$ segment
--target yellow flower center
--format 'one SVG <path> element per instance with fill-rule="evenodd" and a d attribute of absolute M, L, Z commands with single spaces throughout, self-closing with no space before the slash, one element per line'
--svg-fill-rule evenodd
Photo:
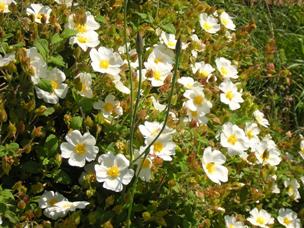
<path fill-rule="evenodd" d="M 170 41 L 167 43 L 168 47 L 175 47 L 175 42 L 171 41 Z"/>
<path fill-rule="evenodd" d="M 233 99 L 234 95 L 232 91 L 227 91 L 225 95 L 227 99 L 231 101 Z"/>
<path fill-rule="evenodd" d="M 5 3 L 1 2 L 0 5 L 0 12 L 3 12 L 5 9 L 5 5 L 6 7 Z"/>
<path fill-rule="evenodd" d="M 80 37 L 77 37 L 78 42 L 83 43 L 85 43 L 89 40 L 87 38 L 83 36 L 78 36 Z"/>
<path fill-rule="evenodd" d="M 82 155 L 86 152 L 86 148 L 85 144 L 79 143 L 80 144 L 76 144 L 74 149 L 75 153 L 80 154 L 78 155 Z"/>
<path fill-rule="evenodd" d="M 213 173 L 215 170 L 215 166 L 214 162 L 210 162 L 206 164 L 206 168 L 208 172 L 209 173 Z"/>
<path fill-rule="evenodd" d="M 154 143 L 154 152 L 157 153 L 161 152 L 163 150 L 164 146 L 160 141 L 158 141 Z"/>
<path fill-rule="evenodd" d="M 53 80 L 52 79 L 50 83 L 53 90 L 58 89 L 59 85 L 57 81 Z"/>
<path fill-rule="evenodd" d="M 77 27 L 76 28 L 77 32 L 82 33 L 86 32 L 87 30 L 87 26 L 84 24 L 79 24 L 75 26 Z"/>
<path fill-rule="evenodd" d="M 223 67 L 220 68 L 220 73 L 225 77 L 226 77 L 228 73 L 228 69 L 227 68 L 223 66 Z"/>
<path fill-rule="evenodd" d="M 300 150 L 300 153 L 304 155 L 304 148 L 303 146 Z"/>
<path fill-rule="evenodd" d="M 231 224 L 230 223 L 229 228 L 235 228 L 235 226 Z"/>
<path fill-rule="evenodd" d="M 161 79 L 161 75 L 159 71 L 153 71 L 153 78 L 156 80 L 160 80 Z"/>
<path fill-rule="evenodd" d="M 155 58 L 154 62 L 157 63 L 162 62 L 160 58 Z"/>
<path fill-rule="evenodd" d="M 109 66 L 110 65 L 108 60 L 101 60 L 99 66 L 103 69 L 107 69 Z"/>
<path fill-rule="evenodd" d="M 113 179 L 117 178 L 120 174 L 120 172 L 119 168 L 115 165 L 111 166 L 113 167 L 108 168 L 107 173 L 107 175 Z"/>
<path fill-rule="evenodd" d="M 109 113 L 112 113 L 114 109 L 114 107 L 112 103 L 106 103 L 104 106 L 104 110 Z"/>
<path fill-rule="evenodd" d="M 196 111 L 191 111 L 191 114 L 193 118 L 197 118 L 198 116 L 198 112 Z"/>
<path fill-rule="evenodd" d="M 203 104 L 204 100 L 203 96 L 199 95 L 196 95 L 193 100 L 194 104 L 199 106 Z"/>
<path fill-rule="evenodd" d="M 36 16 L 37 19 L 40 20 L 41 20 L 44 15 L 45 14 L 38 13 Z"/>
<path fill-rule="evenodd" d="M 259 217 L 256 219 L 256 223 L 260 225 L 264 225 L 266 221 L 265 220 L 263 217 Z"/>
<path fill-rule="evenodd" d="M 289 195 L 294 195 L 295 192 L 293 187 L 291 186 L 289 186 L 288 191 Z"/>
<path fill-rule="evenodd" d="M 248 130 L 246 133 L 247 137 L 250 139 L 252 139 L 254 135 L 252 131 L 253 130 Z"/>
<path fill-rule="evenodd" d="M 221 22 L 224 26 L 227 26 L 229 22 L 229 20 L 225 18 L 223 18 L 222 17 Z"/>
<path fill-rule="evenodd" d="M 205 22 L 203 25 L 203 29 L 208 31 L 208 30 L 212 29 L 212 25 L 208 22 Z"/>
<path fill-rule="evenodd" d="M 287 225 L 291 224 L 292 222 L 293 221 L 288 218 L 286 216 L 283 220 L 283 223 Z"/>
<path fill-rule="evenodd" d="M 150 168 L 150 164 L 151 164 L 150 160 L 146 159 L 142 162 L 142 167 L 145 168 Z"/>
<path fill-rule="evenodd" d="M 237 141 L 237 139 L 236 135 L 233 134 L 229 136 L 227 140 L 230 144 L 235 145 Z"/>
<path fill-rule="evenodd" d="M 208 77 L 209 73 L 208 71 L 204 70 L 200 70 L 199 73 L 199 77 L 205 78 Z"/>
<path fill-rule="evenodd" d="M 50 198 L 52 199 L 48 200 L 48 204 L 51 206 L 55 206 L 53 205 L 55 204 L 59 201 L 55 198 Z"/>

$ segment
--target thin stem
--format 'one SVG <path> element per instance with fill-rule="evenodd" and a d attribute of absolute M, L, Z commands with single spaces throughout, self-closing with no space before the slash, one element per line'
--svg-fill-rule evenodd
<path fill-rule="evenodd" d="M 130 93 L 130 111 L 131 115 L 130 124 L 130 137 L 131 137 L 129 141 L 129 150 L 130 160 L 132 160 L 133 156 L 133 139 L 132 139 L 134 119 L 133 118 L 133 93 L 132 74 L 130 61 L 129 48 L 127 42 L 127 12 L 128 0 L 124 0 L 124 36 L 125 50 L 127 57 L 128 66 L 129 70 L 128 74 L 129 74 Z"/>
<path fill-rule="evenodd" d="M 168 103 L 166 113 L 165 119 L 162 127 L 158 134 L 146 148 L 143 153 L 142 153 L 133 161 L 130 163 L 132 164 L 137 160 L 143 155 L 144 155 L 143 160 L 141 163 L 133 184 L 131 192 L 130 203 L 128 210 L 128 214 L 127 221 L 128 224 L 127 227 L 130 228 L 131 223 L 131 219 L 130 221 L 133 205 L 133 203 L 135 191 L 137 184 L 139 175 L 138 175 L 141 171 L 143 166 L 143 162 L 144 162 L 149 153 L 150 148 L 160 136 L 164 130 L 166 126 L 171 106 L 173 94 L 176 82 L 178 67 L 179 69 L 180 54 L 181 46 L 181 42 L 179 38 L 176 47 L 175 65 L 171 88 L 169 95 Z"/>

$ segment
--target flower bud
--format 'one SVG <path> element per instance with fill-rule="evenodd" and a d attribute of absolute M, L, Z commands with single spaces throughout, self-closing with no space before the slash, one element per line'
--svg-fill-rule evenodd
<path fill-rule="evenodd" d="M 112 195 L 108 197 L 105 199 L 106 208 L 107 207 L 112 206 L 113 205 L 115 201 L 115 197 Z"/>
<path fill-rule="evenodd" d="M 151 214 L 147 211 L 145 212 L 144 213 L 143 211 L 142 216 L 145 222 L 149 221 L 151 218 Z"/>
<path fill-rule="evenodd" d="M 8 134 L 8 138 L 12 138 L 13 136 L 13 139 L 16 135 L 17 129 L 15 125 L 16 124 L 14 124 L 10 122 L 9 121 L 8 131 L 7 136 Z"/>

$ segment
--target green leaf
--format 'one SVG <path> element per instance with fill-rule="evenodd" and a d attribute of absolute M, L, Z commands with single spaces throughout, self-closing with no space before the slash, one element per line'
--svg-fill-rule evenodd
<path fill-rule="evenodd" d="M 63 39 L 67 39 L 71 37 L 72 36 L 76 35 L 78 33 L 74 30 L 66 28 L 61 34 L 61 36 Z"/>
<path fill-rule="evenodd" d="M 91 112 L 91 111 L 93 107 L 93 103 L 92 99 L 85 98 L 81 98 L 79 102 L 79 105 L 82 107 L 84 112 L 87 113 Z"/>
<path fill-rule="evenodd" d="M 44 59 L 46 62 L 49 54 L 48 41 L 45 39 L 38 39 L 34 42 L 34 46 L 38 49 L 38 51 Z"/>
<path fill-rule="evenodd" d="M 71 127 L 74 129 L 81 129 L 83 121 L 83 118 L 80 116 L 74 116 L 71 121 Z"/>
<path fill-rule="evenodd" d="M 69 176 L 65 171 L 61 170 L 57 170 L 53 175 L 53 176 L 55 183 L 70 184 L 71 182 L 71 178 Z"/>
<path fill-rule="evenodd" d="M 22 171 L 28 173 L 32 174 L 36 174 L 41 172 L 41 168 L 40 164 L 34 161 L 29 161 L 25 162 L 22 166 Z"/>
<path fill-rule="evenodd" d="M 57 152 L 58 146 L 58 140 L 56 136 L 52 134 L 50 135 L 46 138 L 45 144 L 44 148 L 45 146 L 48 155 L 52 155 Z"/>
<path fill-rule="evenodd" d="M 52 85 L 51 87 L 51 82 L 48 80 L 44 79 L 40 79 L 39 84 L 38 82 L 37 87 L 43 90 L 48 92 L 52 92 L 53 90 Z"/>
<path fill-rule="evenodd" d="M 172 23 L 168 23 L 166 24 L 160 24 L 161 29 L 162 29 L 166 32 L 171 34 L 175 34 L 176 32 L 176 30 L 173 24 Z"/>
<path fill-rule="evenodd" d="M 57 32 L 56 34 L 52 36 L 51 41 L 51 43 L 52 45 L 57 44 L 63 41 L 64 40 Z"/>
<path fill-rule="evenodd" d="M 56 110 L 52 107 L 48 108 L 47 109 L 43 114 L 43 116 L 48 116 L 54 113 L 55 111 Z"/>
<path fill-rule="evenodd" d="M 102 23 L 103 23 L 105 19 L 104 18 L 102 15 L 99 15 L 95 17 L 96 21 Z"/>
<path fill-rule="evenodd" d="M 63 57 L 60 55 L 55 55 L 57 56 L 52 56 L 48 59 L 48 63 L 51 63 L 57 66 L 64 67 L 65 67 L 65 63 Z"/>

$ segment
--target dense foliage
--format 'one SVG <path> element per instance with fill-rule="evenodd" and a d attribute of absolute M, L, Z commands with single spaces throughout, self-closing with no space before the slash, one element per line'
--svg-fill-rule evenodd
<path fill-rule="evenodd" d="M 59 0 L 22 1 L 0 0 L 0 117 L 0 155 L 1 159 L 0 216 L 3 227 L 23 227 L 27 225 L 37 227 L 154 227 L 158 226 L 181 227 L 243 227 L 250 226 L 267 227 L 271 226 L 301 227 L 300 220 L 304 218 L 303 201 L 304 170 L 303 166 L 304 142 L 300 134 L 285 133 L 274 117 L 269 122 L 262 111 L 262 102 L 270 99 L 260 99 L 260 94 L 252 94 L 260 77 L 271 75 L 274 47 L 272 40 L 268 41 L 267 52 L 263 58 L 250 37 L 251 33 L 258 31 L 255 23 L 235 23 L 231 13 L 223 8 L 218 8 L 197 0 L 141 1 L 78 1 Z"/>

